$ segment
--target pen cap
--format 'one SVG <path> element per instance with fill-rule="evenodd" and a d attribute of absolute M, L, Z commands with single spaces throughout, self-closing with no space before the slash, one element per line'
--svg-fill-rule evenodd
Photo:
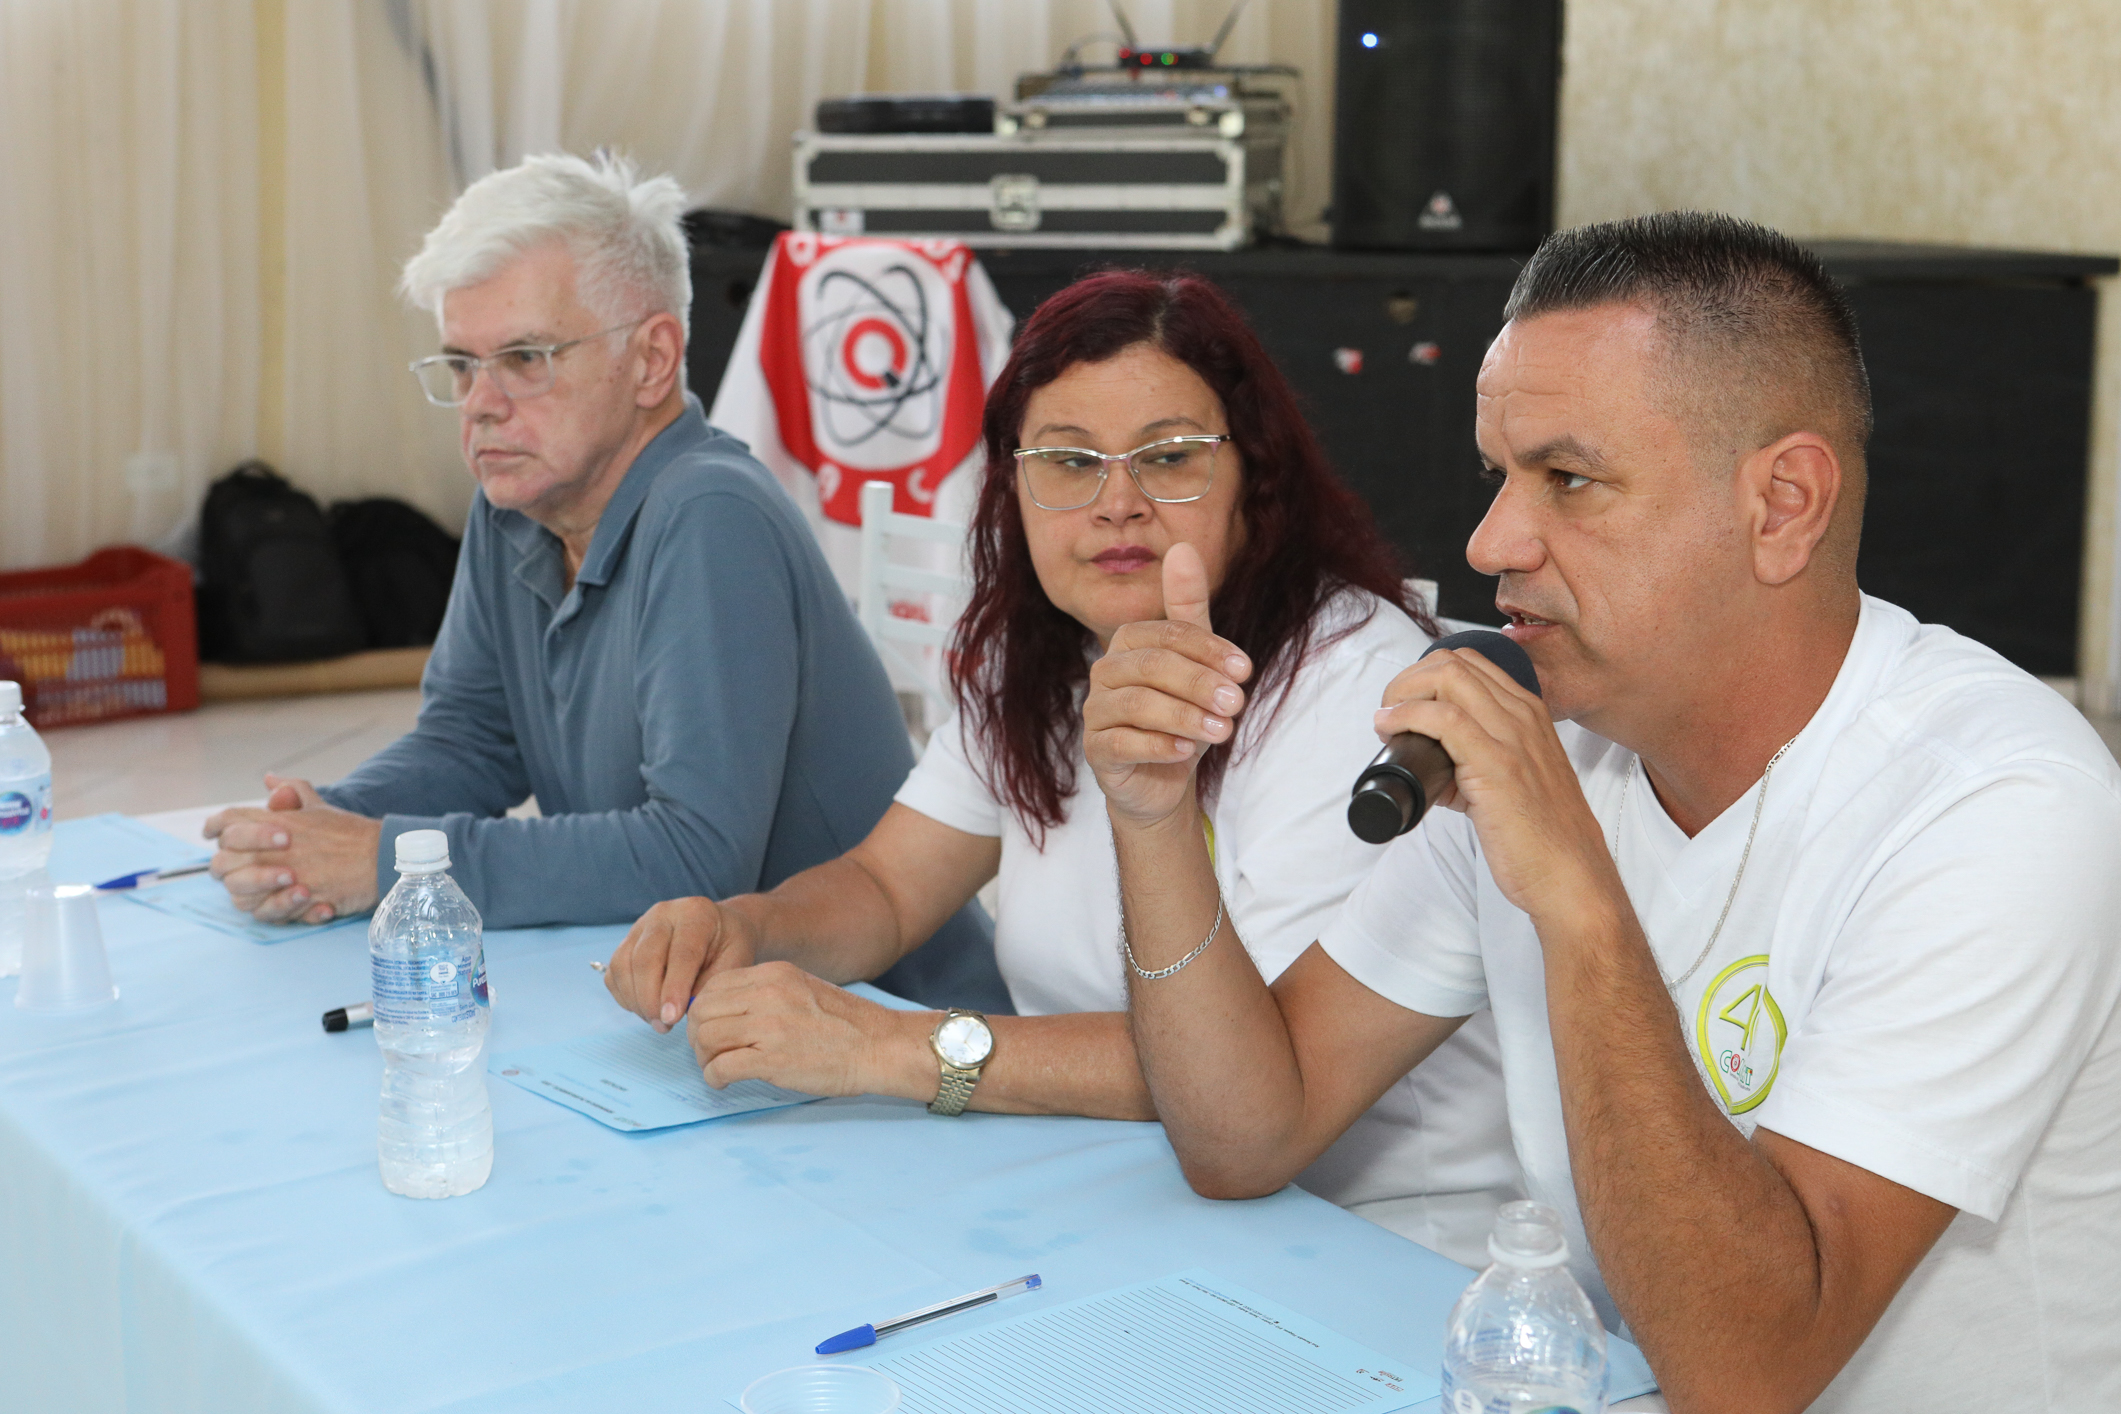
<path fill-rule="evenodd" d="M 395 867 L 400 874 L 426 874 L 446 870 L 450 864 L 447 834 L 439 830 L 414 830 L 397 835 L 395 843 Z"/>

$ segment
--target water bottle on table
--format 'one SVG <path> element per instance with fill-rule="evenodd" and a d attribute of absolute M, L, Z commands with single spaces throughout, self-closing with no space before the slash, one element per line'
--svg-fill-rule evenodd
<path fill-rule="evenodd" d="M 12 976 L 21 971 L 31 889 L 47 880 L 44 872 L 51 848 L 51 773 L 49 752 L 22 712 L 22 690 L 16 682 L 0 680 L 0 977 Z"/>
<path fill-rule="evenodd" d="M 1520 1200 L 1501 1207 L 1488 1245 L 1494 1261 L 1464 1292 L 1451 1314 L 1445 1339 L 1442 1407 L 1449 1414 L 1602 1414 L 1606 1381 L 1606 1338 L 1601 1322 L 1586 1296 L 1565 1265 L 1568 1254 L 1560 1213 L 1548 1205 Z"/>
<path fill-rule="evenodd" d="M 441 830 L 408 831 L 395 839 L 399 880 L 373 914 L 370 931 L 375 1034 L 385 1062 L 379 1123 L 379 1165 L 387 1189 L 409 1197 L 444 1198 L 472 1192 L 486 1183 L 492 1164 L 492 1115 L 481 1058 L 490 1022 L 490 995 L 484 970 L 481 917 L 448 873 L 448 838 Z"/>

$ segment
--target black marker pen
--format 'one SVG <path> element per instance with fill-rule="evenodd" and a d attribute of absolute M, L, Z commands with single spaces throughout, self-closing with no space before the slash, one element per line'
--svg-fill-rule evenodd
<path fill-rule="evenodd" d="M 354 1027 L 372 1025 L 374 1018 L 374 1007 L 372 1001 L 365 1001 L 325 1012 L 322 1017 L 323 1030 L 331 1033 L 342 1032 Z"/>

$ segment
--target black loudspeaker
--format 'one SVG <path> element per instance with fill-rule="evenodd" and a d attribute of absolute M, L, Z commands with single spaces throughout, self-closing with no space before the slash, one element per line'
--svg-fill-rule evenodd
<path fill-rule="evenodd" d="M 1357 249 L 1530 251 L 1552 228 L 1562 18 L 1560 0 L 1339 0 L 1333 223 L 1334 245 Z"/>

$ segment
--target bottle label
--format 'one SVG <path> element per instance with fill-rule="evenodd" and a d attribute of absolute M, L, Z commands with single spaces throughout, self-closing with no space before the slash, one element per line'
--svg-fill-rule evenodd
<path fill-rule="evenodd" d="M 51 827 L 50 776 L 46 774 L 38 777 L 20 778 L 0 783 L 0 839 L 15 839 L 28 835 L 48 832 Z"/>
<path fill-rule="evenodd" d="M 389 958 L 372 956 L 372 987 L 376 1022 L 391 1025 L 447 1025 L 472 1020 L 481 1001 L 475 994 L 472 978 L 451 959 L 429 957 Z"/>

